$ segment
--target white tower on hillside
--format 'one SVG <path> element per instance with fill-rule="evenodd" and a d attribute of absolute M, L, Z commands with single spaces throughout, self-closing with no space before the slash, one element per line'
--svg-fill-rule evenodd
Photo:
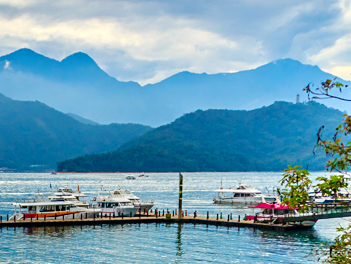
<path fill-rule="evenodd" d="M 298 104 L 300 100 L 300 98 L 299 94 L 297 94 L 296 99 L 296 104 Z"/>

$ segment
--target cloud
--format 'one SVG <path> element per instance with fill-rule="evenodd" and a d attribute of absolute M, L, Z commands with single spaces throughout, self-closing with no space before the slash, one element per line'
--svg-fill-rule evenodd
<path fill-rule="evenodd" d="M 5 61 L 4 70 L 11 69 L 10 64 L 10 62 L 6 60 Z"/>
<path fill-rule="evenodd" d="M 29 0 L 0 0 L 0 53 L 5 54 L 19 48 L 27 47 L 45 55 L 59 60 L 76 51 L 82 51 L 91 55 L 98 64 L 111 75 L 122 81 L 138 81 L 142 84 L 159 81 L 177 72 L 185 70 L 202 73 L 233 72 L 252 68 L 279 58 L 290 57 L 306 63 L 321 63 L 324 69 L 338 70 L 337 66 L 348 67 L 348 53 L 346 49 L 351 32 L 350 27 L 350 6 L 347 1 L 334 1 L 320 0 L 291 2 L 267 0 L 231 1 L 227 0 L 213 1 L 196 0 L 192 1 L 159 1 L 81 0 L 71 1 L 65 0 L 51 1 Z M 340 58 L 333 64 L 328 56 L 339 53 Z"/>

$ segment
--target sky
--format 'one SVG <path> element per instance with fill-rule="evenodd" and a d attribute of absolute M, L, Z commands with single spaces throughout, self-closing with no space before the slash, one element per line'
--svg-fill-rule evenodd
<path fill-rule="evenodd" d="M 292 58 L 306 64 L 318 65 L 321 69 L 347 80 L 351 79 L 351 1 L 337 0 L 291 1 L 271 0 L 179 0 L 157 0 L 153 1 L 143 0 L 126 1 L 114 0 L 0 0 L 0 57 L 21 48 L 29 48 L 48 57 L 61 60 L 73 53 L 80 51 L 89 54 L 105 72 L 121 81 L 136 81 L 143 85 L 158 82 L 172 75 L 182 71 L 214 73 L 233 72 L 255 68 L 259 66 L 281 58 Z"/>

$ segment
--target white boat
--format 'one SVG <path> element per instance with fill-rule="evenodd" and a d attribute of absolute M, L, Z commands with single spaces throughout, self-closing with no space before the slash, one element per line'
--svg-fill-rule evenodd
<path fill-rule="evenodd" d="M 75 196 L 79 201 L 79 198 L 83 197 L 87 197 L 86 195 L 79 190 L 79 186 L 78 185 L 78 189 L 75 193 L 71 188 L 66 187 L 64 188 L 59 188 L 54 194 L 58 196 L 71 195 Z"/>
<path fill-rule="evenodd" d="M 303 215 L 304 216 L 313 215 L 313 213 L 305 213 L 301 214 L 297 209 L 291 208 L 287 206 L 279 204 L 274 204 L 262 203 L 255 206 L 249 206 L 249 208 L 258 208 L 262 210 L 255 215 L 249 215 L 245 216 L 244 220 L 255 220 L 255 219 L 259 222 L 277 222 L 278 219 L 282 221 L 289 216 L 289 219 Z M 290 224 L 307 227 L 313 227 L 318 220 L 314 220 L 300 221 L 294 221 L 288 223 Z"/>
<path fill-rule="evenodd" d="M 114 191 L 112 195 L 115 197 L 122 197 L 126 198 L 131 201 L 135 208 L 136 207 L 141 212 L 148 211 L 154 206 L 154 202 L 152 201 L 141 201 L 141 199 L 133 194 L 132 192 L 128 190 L 124 190 L 120 188 L 119 189 Z"/>
<path fill-rule="evenodd" d="M 132 204 L 130 200 L 124 197 L 117 197 L 106 191 L 101 191 L 97 197 L 94 197 L 94 200 L 96 203 L 95 207 L 101 209 L 101 214 L 104 216 L 114 215 L 117 216 L 121 215 L 128 216 L 132 215 L 133 216 L 137 213 L 137 208 Z"/>
<path fill-rule="evenodd" d="M 59 201 L 53 201 L 47 198 L 43 198 L 38 201 L 15 203 L 11 204 L 15 206 L 15 211 L 14 215 L 10 217 L 10 220 L 13 220 L 16 216 L 16 220 L 23 220 L 32 218 L 34 219 L 38 218 L 39 219 L 53 219 L 57 218 L 61 219 L 63 216 L 65 219 L 69 219 L 85 217 L 91 218 L 98 214 L 102 211 L 98 209 L 79 207 L 72 203 L 73 202 L 63 200 Z M 17 208 L 19 208 L 19 212 L 17 212 Z"/>
<path fill-rule="evenodd" d="M 338 197 L 326 196 L 324 196 L 320 193 L 315 193 L 312 191 L 309 192 L 309 195 L 310 201 L 316 204 L 339 203 L 337 202 L 350 203 L 351 203 L 351 179 L 349 175 L 343 175 L 343 179 L 345 184 L 346 184 L 346 187 L 340 188 L 339 192 L 338 193 Z"/>
<path fill-rule="evenodd" d="M 76 206 L 81 207 L 85 207 L 87 208 L 91 205 L 87 202 L 82 200 L 79 200 L 76 196 L 70 195 L 52 195 L 47 197 L 53 201 L 60 201 L 64 200 L 65 201 L 69 201 L 76 205 Z"/>
<path fill-rule="evenodd" d="M 128 180 L 135 180 L 136 179 L 134 175 L 128 174 L 126 178 Z"/>
<path fill-rule="evenodd" d="M 225 189 L 221 188 L 214 191 L 219 194 L 213 198 L 214 203 L 225 204 L 246 204 L 251 205 L 263 203 L 269 203 L 278 202 L 278 198 L 275 196 L 262 194 L 262 192 L 256 189 L 249 185 L 245 184 L 239 183 L 239 185 L 234 188 Z"/>

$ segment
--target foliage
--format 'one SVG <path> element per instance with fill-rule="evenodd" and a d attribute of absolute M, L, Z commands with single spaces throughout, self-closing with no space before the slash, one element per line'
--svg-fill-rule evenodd
<path fill-rule="evenodd" d="M 300 166 L 291 167 L 289 164 L 287 169 L 284 170 L 283 178 L 279 182 L 284 188 L 282 189 L 278 188 L 277 191 L 280 197 L 282 204 L 288 205 L 293 208 L 297 207 L 300 211 L 304 211 L 308 210 L 309 205 L 308 207 L 307 203 L 309 199 L 308 192 L 311 186 L 312 182 L 308 177 L 309 173 L 307 170 L 299 170 Z"/>
<path fill-rule="evenodd" d="M 350 263 L 351 261 L 351 225 L 350 225 L 346 228 L 341 227 L 337 228 L 337 232 L 342 232 L 342 234 L 338 235 L 335 239 L 333 244 L 329 246 L 330 251 L 329 256 L 327 260 L 330 263 Z"/>
<path fill-rule="evenodd" d="M 347 187 L 347 184 L 343 181 L 343 176 L 337 175 L 331 175 L 329 179 L 325 177 L 317 177 L 316 180 L 321 181 L 323 182 L 321 183 L 320 183 L 315 186 L 312 186 L 316 188 L 315 191 L 316 193 L 320 193 L 324 196 L 331 196 L 337 199 L 340 188 Z"/>
<path fill-rule="evenodd" d="M 341 136 L 348 136 L 351 132 L 351 115 L 344 114 L 343 122 L 337 128 L 332 140 L 326 140 L 322 139 L 321 132 L 324 127 L 320 128 L 317 134 L 318 138 L 317 143 L 317 147 L 321 147 L 327 155 L 329 155 L 334 158 L 327 161 L 326 168 L 331 171 L 344 172 L 350 168 L 351 164 L 351 142 L 344 143 Z M 336 230 L 342 232 L 329 247 L 329 255 L 326 260 L 328 263 L 351 263 L 351 224 L 346 228 L 341 227 Z M 343 97 L 337 96 L 333 93 L 336 89 L 341 93 L 343 88 L 347 88 L 349 86 L 338 82 L 335 77 L 333 80 L 328 79 L 320 84 L 322 85 L 314 91 L 311 86 L 311 84 L 307 85 L 304 89 L 310 97 L 310 94 L 314 95 L 312 99 L 324 99 L 332 98 L 350 102 L 351 100 Z M 325 195 L 329 195 L 337 197 L 339 189 L 346 186 L 341 176 L 333 175 L 328 179 L 322 176 L 316 179 L 322 181 L 322 183 L 316 185 L 318 191 Z"/>

